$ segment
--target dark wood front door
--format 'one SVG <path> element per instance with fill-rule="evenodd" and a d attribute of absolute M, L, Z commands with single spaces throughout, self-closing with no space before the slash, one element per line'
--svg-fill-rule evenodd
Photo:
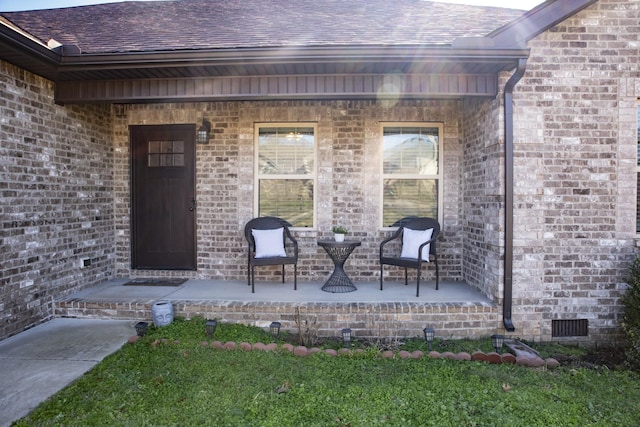
<path fill-rule="evenodd" d="M 195 217 L 195 125 L 149 125 L 149 126 L 130 126 L 132 162 L 132 209 L 131 213 L 132 231 L 132 269 L 171 269 L 196 270 Z"/>

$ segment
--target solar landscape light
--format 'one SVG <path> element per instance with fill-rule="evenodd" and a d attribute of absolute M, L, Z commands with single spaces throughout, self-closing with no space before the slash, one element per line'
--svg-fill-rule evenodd
<path fill-rule="evenodd" d="M 207 319 L 205 325 L 206 334 L 207 334 L 209 338 L 213 337 L 215 333 L 217 325 L 217 320 L 213 319 L 211 320 Z"/>
<path fill-rule="evenodd" d="M 136 323 L 135 327 L 137 335 L 141 337 L 143 337 L 145 334 L 147 330 L 149 324 L 150 323 L 141 321 L 141 322 Z"/>
<path fill-rule="evenodd" d="M 432 351 L 432 344 L 434 340 L 435 335 L 435 331 L 434 329 L 429 327 L 425 327 L 423 330 L 424 336 L 428 346 L 428 351 Z"/>
<path fill-rule="evenodd" d="M 491 336 L 491 339 L 492 345 L 497 353 L 499 352 L 499 351 L 502 347 L 504 343 L 504 337 L 505 336 L 496 334 Z"/>
<path fill-rule="evenodd" d="M 342 329 L 342 338 L 344 343 L 347 348 L 350 348 L 351 342 L 351 336 L 352 332 L 350 328 L 346 328 Z"/>
<path fill-rule="evenodd" d="M 279 335 L 281 326 L 281 323 L 275 321 L 270 324 L 269 328 L 274 340 L 274 344 L 276 342 Z"/>

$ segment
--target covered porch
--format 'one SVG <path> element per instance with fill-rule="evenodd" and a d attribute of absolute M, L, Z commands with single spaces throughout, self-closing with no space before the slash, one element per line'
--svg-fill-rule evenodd
<path fill-rule="evenodd" d="M 540 335 L 538 304 L 543 297 L 544 254 L 539 235 L 546 211 L 538 210 L 532 226 L 528 216 L 538 201 L 537 187 L 513 203 L 514 180 L 527 181 L 544 169 L 540 165 L 514 173 L 513 88 L 524 75 L 530 52 L 527 41 L 594 1 L 551 2 L 520 17 L 505 15 L 499 23 L 493 15 L 465 38 L 433 26 L 432 11 L 421 7 L 423 37 L 416 40 L 414 31 L 389 33 L 387 26 L 369 25 L 370 12 L 362 16 L 362 29 L 375 29 L 374 37 L 352 32 L 324 46 L 311 39 L 298 45 L 274 38 L 266 46 L 251 39 L 206 41 L 195 49 L 191 39 L 176 38 L 174 46 L 157 45 L 158 35 L 152 31 L 133 52 L 127 44 L 107 49 L 91 38 L 49 49 L 49 33 L 37 39 L 24 36 L 18 25 L 0 27 L 0 51 L 13 65 L 0 64 L 0 73 L 9 83 L 9 93 L 26 93 L 31 101 L 17 106 L 11 134 L 14 189 L 7 192 L 8 206 L 4 242 L 9 249 L 3 269 L 8 285 L 1 311 L 7 321 L 1 336 L 7 336 L 52 316 L 99 317 L 149 319 L 152 302 L 170 298 L 178 316 L 204 316 L 259 325 L 279 319 L 288 330 L 301 321 L 314 322 L 320 335 L 331 335 L 348 324 L 358 336 L 414 336 L 428 323 L 449 338 L 487 335 L 502 327 L 513 332 L 512 302 L 520 311 L 519 335 Z M 154 275 L 190 274 L 193 278 L 178 288 L 129 288 L 109 278 L 151 274 L 131 260 L 136 241 L 132 233 L 132 176 L 133 130 L 148 126 L 179 126 L 189 130 L 188 145 L 195 144 L 196 130 L 208 120 L 212 133 L 187 156 L 196 163 L 187 191 L 174 191 L 186 197 L 188 203 L 171 203 L 181 208 L 195 240 L 192 272 L 176 273 L 171 266 L 161 266 Z M 435 293 L 426 283 L 419 299 L 413 287 L 389 282 L 381 293 L 375 276 L 378 244 L 390 231 L 383 220 L 384 162 L 381 143 L 386 127 L 438 128 L 438 175 L 428 179 L 437 184 L 436 214 L 444 230 L 438 244 L 442 262 L 442 289 Z M 262 123 L 271 126 L 311 126 L 318 141 L 314 150 L 313 226 L 297 231 L 301 252 L 300 291 L 287 284 L 259 284 L 253 296 L 244 282 L 245 244 L 241 231 L 248 220 L 259 215 L 258 142 Z M 350 268 L 359 290 L 352 294 L 326 295 L 319 290 L 328 258 L 316 244 L 339 222 L 363 243 Z M 56 27 L 74 35 L 76 21 L 60 10 Z M 457 285 L 476 290 L 479 300 L 446 294 Z M 224 15 L 206 14 L 217 35 Z M 161 188 L 153 184 L 141 187 L 140 194 Z M 514 226 L 514 205 L 524 220 Z M 332 37 L 332 25 L 319 27 Z M 111 40 L 112 33 L 90 33 Z M 34 182 L 42 182 L 42 190 L 34 191 Z M 171 40 L 183 31 L 159 39 Z M 169 230 L 158 226 L 156 234 Z"/>
<path fill-rule="evenodd" d="M 245 280 L 221 280 L 189 279 L 179 286 L 124 286 L 129 279 L 121 278 L 107 281 L 55 301 L 55 316 L 62 317 L 125 319 L 151 321 L 151 307 L 156 301 L 167 300 L 173 304 L 175 316 L 189 318 L 197 316 L 264 327 L 275 321 L 281 322 L 283 329 L 297 334 L 299 325 L 302 329 L 310 328 L 319 336 L 337 336 L 343 327 L 351 328 L 355 337 L 369 337 L 391 339 L 421 335 L 425 326 L 434 327 L 437 336 L 445 338 L 477 338 L 493 334 L 500 327 L 501 313 L 499 307 L 475 289 L 463 282 L 442 280 L 437 292 L 434 281 L 427 281 L 422 285 L 420 298 L 415 296 L 415 281 L 406 286 L 400 281 L 385 281 L 384 290 L 380 291 L 378 281 L 356 281 L 357 291 L 346 293 L 329 293 L 321 290 L 323 282 L 317 281 L 298 282 L 298 291 L 293 291 L 293 284 L 268 281 L 256 282 L 256 292 L 252 294 Z"/>

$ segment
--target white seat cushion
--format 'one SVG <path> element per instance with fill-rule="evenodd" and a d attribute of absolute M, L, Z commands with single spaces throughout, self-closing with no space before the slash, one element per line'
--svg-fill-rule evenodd
<path fill-rule="evenodd" d="M 256 250 L 255 258 L 282 257 L 286 257 L 286 252 L 284 246 L 284 242 L 283 238 L 284 228 L 282 228 L 264 230 L 252 229 L 252 234 L 255 242 Z"/>
<path fill-rule="evenodd" d="M 403 241 L 401 257 L 412 258 L 417 259 L 420 245 L 431 239 L 433 233 L 433 229 L 421 230 L 415 230 L 405 227 L 403 233 Z M 422 252 L 422 260 L 429 261 L 430 244 L 423 247 Z"/>

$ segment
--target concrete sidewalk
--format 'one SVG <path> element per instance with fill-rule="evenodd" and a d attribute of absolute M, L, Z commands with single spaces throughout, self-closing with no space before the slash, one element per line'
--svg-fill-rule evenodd
<path fill-rule="evenodd" d="M 0 427 L 9 426 L 12 422 L 25 416 L 42 402 L 84 374 L 105 357 L 121 348 L 130 336 L 135 335 L 134 321 L 57 318 L 0 342 Z"/>

